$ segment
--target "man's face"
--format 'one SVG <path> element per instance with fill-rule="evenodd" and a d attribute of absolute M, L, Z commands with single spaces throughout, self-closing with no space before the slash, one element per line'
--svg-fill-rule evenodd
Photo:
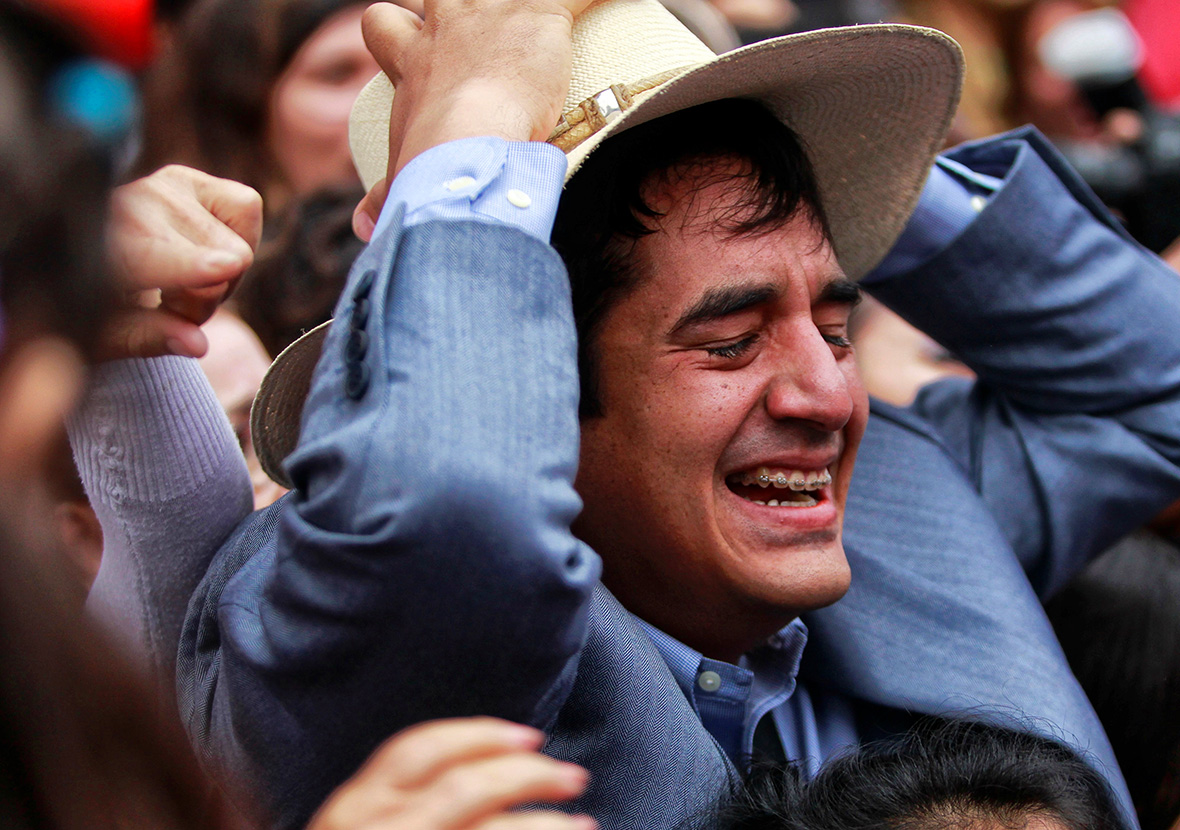
<path fill-rule="evenodd" d="M 606 583 L 629 610 L 709 656 L 731 660 L 803 612 L 832 603 L 846 592 L 850 577 L 841 542 L 842 519 L 855 453 L 867 421 L 867 402 L 847 339 L 848 316 L 857 293 L 841 272 L 828 245 L 803 212 L 784 227 L 759 235 L 732 236 L 715 230 L 715 219 L 736 203 L 734 182 L 714 176 L 702 190 L 690 174 L 646 194 L 665 213 L 657 231 L 636 243 L 638 284 L 605 315 L 595 340 L 603 415 L 582 421 L 582 458 L 576 485 L 586 504 L 574 530 L 604 557 Z"/>

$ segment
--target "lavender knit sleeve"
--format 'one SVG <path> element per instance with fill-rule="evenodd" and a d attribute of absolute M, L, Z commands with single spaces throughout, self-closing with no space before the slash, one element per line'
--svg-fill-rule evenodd
<path fill-rule="evenodd" d="M 251 482 L 237 441 L 196 360 L 176 357 L 115 361 L 96 369 L 83 402 L 66 426 L 81 478 L 103 528 L 104 540 L 103 560 L 86 609 L 125 646 L 133 658 L 168 680 L 162 685 L 171 691 L 179 633 L 190 596 L 220 544 L 252 509 Z"/>

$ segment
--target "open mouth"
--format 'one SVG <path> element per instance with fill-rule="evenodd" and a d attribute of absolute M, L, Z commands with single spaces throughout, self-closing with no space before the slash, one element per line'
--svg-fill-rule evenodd
<path fill-rule="evenodd" d="M 731 491 L 740 497 L 756 504 L 773 507 L 798 508 L 815 506 L 826 498 L 822 490 L 832 484 L 832 478 L 827 468 L 819 470 L 792 470 L 761 466 L 755 469 L 734 473 L 726 478 L 726 484 Z"/>

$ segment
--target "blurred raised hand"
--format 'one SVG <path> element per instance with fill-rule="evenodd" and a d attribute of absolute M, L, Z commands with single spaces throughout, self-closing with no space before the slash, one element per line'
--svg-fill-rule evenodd
<path fill-rule="evenodd" d="M 207 350 L 207 341 L 200 328 L 232 290 L 238 278 L 252 264 L 262 231 L 262 200 L 251 187 L 172 164 L 148 176 L 117 188 L 112 195 L 108 237 L 108 257 L 114 275 L 124 283 L 129 303 L 110 328 L 104 356 L 110 359 L 174 354 L 199 358 Z"/>
<path fill-rule="evenodd" d="M 427 722 L 402 731 L 379 747 L 357 773 L 334 792 L 311 820 L 307 830 L 596 830 L 594 819 L 543 809 L 520 810 L 525 804 L 566 801 L 579 795 L 588 784 L 588 774 L 580 767 L 549 758 L 538 751 L 545 737 L 535 729 L 492 718 L 465 718 Z"/>

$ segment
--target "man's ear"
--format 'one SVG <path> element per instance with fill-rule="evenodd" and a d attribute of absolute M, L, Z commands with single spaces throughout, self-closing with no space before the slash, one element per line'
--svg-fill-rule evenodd
<path fill-rule="evenodd" d="M 25 343 L 6 356 L 4 368 L 0 372 L 0 484 L 11 488 L 25 482 L 30 485 L 44 480 L 48 462 L 64 420 L 81 392 L 85 371 L 79 353 L 62 339 L 42 336 Z"/>

